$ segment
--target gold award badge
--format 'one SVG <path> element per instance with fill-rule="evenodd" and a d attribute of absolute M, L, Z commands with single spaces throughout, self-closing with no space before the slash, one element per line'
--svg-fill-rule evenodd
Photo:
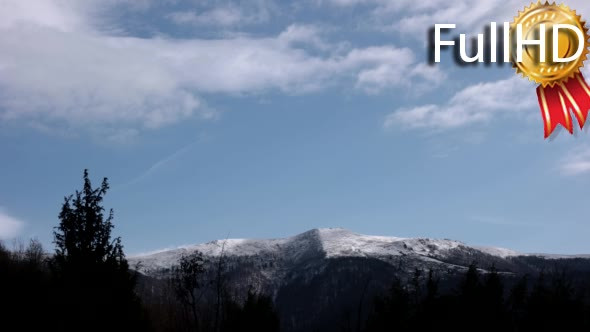
<path fill-rule="evenodd" d="M 574 114 L 580 127 L 583 128 L 590 108 L 590 88 L 584 79 L 580 71 L 587 57 L 590 37 L 584 22 L 576 12 L 563 4 L 559 5 L 539 2 L 526 7 L 515 19 L 511 26 L 511 36 L 517 35 L 518 45 L 512 45 L 510 54 L 512 63 L 518 73 L 539 84 L 537 91 L 539 103 L 544 121 L 545 138 L 549 137 L 559 123 L 563 125 L 569 132 L 573 134 L 573 127 L 570 109 Z"/>

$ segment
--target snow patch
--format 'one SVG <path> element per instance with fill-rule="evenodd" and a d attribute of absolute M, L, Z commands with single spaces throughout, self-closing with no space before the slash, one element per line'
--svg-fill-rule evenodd
<path fill-rule="evenodd" d="M 473 246 L 473 248 L 490 255 L 499 257 L 504 258 L 517 256 L 521 256 L 524 255 L 520 253 L 509 249 L 497 247 L 479 246 Z"/>

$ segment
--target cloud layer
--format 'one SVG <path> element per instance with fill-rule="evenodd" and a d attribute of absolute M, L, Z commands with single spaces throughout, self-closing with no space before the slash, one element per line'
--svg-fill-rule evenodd
<path fill-rule="evenodd" d="M 488 121 L 499 114 L 516 115 L 521 111 L 533 109 L 536 105 L 535 85 L 515 75 L 510 78 L 493 82 L 481 83 L 469 86 L 458 92 L 446 102 L 439 104 L 429 104 L 406 108 L 400 108 L 387 116 L 384 123 L 385 128 L 400 127 L 414 129 L 420 128 L 437 129 L 455 128 L 475 123 Z"/>
<path fill-rule="evenodd" d="M 273 12 L 276 12 L 275 7 L 271 2 L 263 0 L 252 0 L 244 3 L 240 3 L 233 1 L 227 1 L 216 2 L 214 6 L 207 2 L 201 2 L 193 3 L 193 8 L 185 10 L 172 12 L 166 15 L 167 18 L 177 25 L 184 25 L 200 27 L 209 27 L 222 28 L 237 27 L 265 23 L 269 20 Z"/>
<path fill-rule="evenodd" d="M 473 33 L 482 33 L 482 29 L 491 22 L 511 22 L 515 16 L 533 1 L 524 2 L 519 0 L 495 0 L 481 1 L 459 0 L 452 1 L 434 0 L 415 1 L 411 0 L 316 0 L 317 3 L 331 5 L 338 8 L 353 6 L 367 8 L 369 14 L 362 19 L 366 20 L 370 18 L 374 29 L 400 32 L 406 35 L 411 35 L 422 40 L 428 29 L 437 23 L 452 23 L 457 24 L 457 30 Z M 590 4 L 583 0 L 570 0 L 567 4 L 585 17 L 590 12 Z"/>
<path fill-rule="evenodd" d="M 205 2 L 183 8 L 170 7 L 168 11 L 158 12 L 160 22 L 197 29 L 220 30 L 272 23 L 273 15 L 293 9 L 293 16 L 285 19 L 293 24 L 271 28 L 266 32 L 249 33 L 237 30 L 211 38 L 175 38 L 153 26 L 155 32 L 149 37 L 139 37 L 108 20 L 109 9 L 116 8 L 122 12 L 131 8 L 140 11 L 158 5 L 152 1 L 108 0 L 104 1 L 42 0 L 4 0 L 0 17 L 0 122 L 23 121 L 36 128 L 50 128 L 54 124 L 110 131 L 113 136 L 126 137 L 146 128 L 151 129 L 175 123 L 190 117 L 213 118 L 217 113 L 206 102 L 209 94 L 242 95 L 269 93 L 298 94 L 314 92 L 329 88 L 352 89 L 371 94 L 404 90 L 409 87 L 419 91 L 439 85 L 445 76 L 441 66 L 427 66 L 422 56 L 409 46 L 402 47 L 388 42 L 357 46 L 340 31 L 340 41 L 312 22 L 297 23 L 296 10 L 304 5 L 278 8 L 282 5 L 268 0 L 239 3 L 229 1 Z M 491 20 L 509 20 L 523 4 L 517 0 L 479 2 L 430 0 L 421 2 L 373 0 L 311 0 L 307 5 L 327 11 L 355 6 L 354 18 L 367 22 L 374 31 L 395 31 L 423 45 L 426 30 L 435 23 L 457 23 L 461 30 L 478 30 Z M 536 99 L 522 97 L 532 93 L 528 86 L 517 77 L 502 81 L 476 84 L 458 93 L 448 101 L 437 105 L 432 103 L 400 108 L 386 118 L 385 127 L 399 125 L 409 128 L 450 128 L 488 120 L 495 115 L 529 107 Z M 573 1 L 571 5 L 585 14 L 590 7 L 586 2 Z"/>
<path fill-rule="evenodd" d="M 6 214 L 0 209 L 0 239 L 10 239 L 18 236 L 24 225 L 24 223 L 17 219 Z"/>
<path fill-rule="evenodd" d="M 175 39 L 167 37 L 140 38 L 131 36 L 109 35 L 94 28 L 90 23 L 97 19 L 87 15 L 100 11 L 74 5 L 68 1 L 44 1 L 24 4 L 18 0 L 8 2 L 1 17 L 6 19 L 0 23 L 0 54 L 0 121 L 24 120 L 39 123 L 64 122 L 72 126 L 121 126 L 145 128 L 157 128 L 196 115 L 207 119 L 215 115 L 211 109 L 204 106 L 203 95 L 214 93 L 222 93 L 231 95 L 261 93 L 275 90 L 290 94 L 304 93 L 344 84 L 360 90 L 373 93 L 414 83 L 436 85 L 443 75 L 439 70 L 421 65 L 412 50 L 390 45 L 357 48 L 325 41 L 320 30 L 310 25 L 291 25 L 278 34 L 264 37 L 238 36 L 215 39 Z M 233 19 L 227 19 L 213 18 L 218 24 L 230 24 Z M 42 5 L 45 11 L 34 10 L 36 5 Z"/>
<path fill-rule="evenodd" d="M 590 173 L 590 147 L 580 147 L 572 149 L 568 155 L 563 159 L 561 161 L 560 166 L 560 170 L 562 174 L 567 176 L 571 176 Z"/>

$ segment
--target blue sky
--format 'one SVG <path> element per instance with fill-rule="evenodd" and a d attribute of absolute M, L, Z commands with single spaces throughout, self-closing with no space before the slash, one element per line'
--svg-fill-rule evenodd
<path fill-rule="evenodd" d="M 491 21 L 508 21 L 528 3 L 520 1 L 462 1 L 306 0 L 293 3 L 266 0 L 237 2 L 219 1 L 133 1 L 3 0 L 0 23 L 0 238 L 38 237 L 49 249 L 62 198 L 81 186 L 82 170 L 87 167 L 96 183 L 107 175 L 112 187 L 104 203 L 115 210 L 116 235 L 121 235 L 128 254 L 228 237 L 284 237 L 317 227 L 343 227 L 365 234 L 451 238 L 471 244 L 500 246 L 526 252 L 590 253 L 588 207 L 590 176 L 590 134 L 585 129 L 571 136 L 564 130 L 543 141 L 543 127 L 533 84 L 514 74 L 511 66 L 457 67 L 447 52 L 438 66 L 427 65 L 426 30 L 435 23 L 456 23 L 459 31 L 478 33 Z M 588 1 L 568 1 L 584 17 L 590 17 Z"/>

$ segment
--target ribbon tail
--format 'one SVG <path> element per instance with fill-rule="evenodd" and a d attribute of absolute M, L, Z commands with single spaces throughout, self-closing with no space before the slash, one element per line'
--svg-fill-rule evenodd
<path fill-rule="evenodd" d="M 582 130 L 587 119 L 590 108 L 590 88 L 581 74 L 577 74 L 572 78 L 571 78 L 565 83 L 560 83 L 558 84 L 565 99 L 567 109 L 572 109 L 580 127 Z"/>
<path fill-rule="evenodd" d="M 573 128 L 571 115 L 570 115 L 567 104 L 562 92 L 560 91 L 561 87 L 557 85 L 553 87 L 545 87 L 539 86 L 537 89 L 537 95 L 544 123 L 544 128 L 545 138 L 549 138 L 559 123 L 573 135 Z"/>

